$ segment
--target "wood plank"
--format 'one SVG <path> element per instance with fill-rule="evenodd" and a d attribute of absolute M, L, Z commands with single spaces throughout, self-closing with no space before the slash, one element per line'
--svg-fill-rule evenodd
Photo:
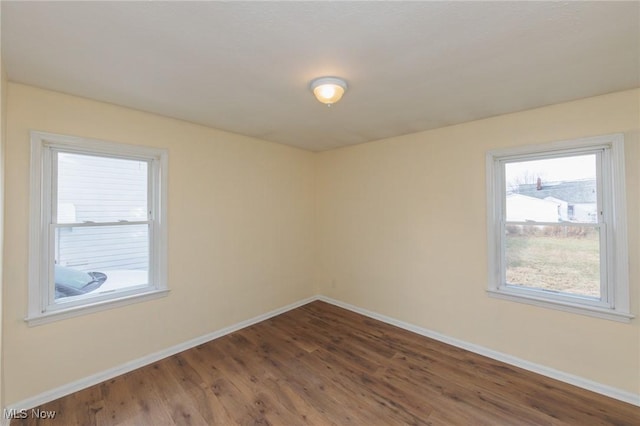
<path fill-rule="evenodd" d="M 15 419 L 10 425 L 87 425 L 106 426 L 152 424 L 217 425 L 250 424 L 299 425 L 550 425 L 640 425 L 640 408 L 429 339 L 323 302 L 314 302 L 111 380 L 44 405 L 38 409 L 57 411 L 55 420 Z"/>

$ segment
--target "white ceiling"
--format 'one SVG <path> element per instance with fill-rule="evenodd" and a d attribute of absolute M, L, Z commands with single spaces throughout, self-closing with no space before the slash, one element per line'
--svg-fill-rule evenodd
<path fill-rule="evenodd" d="M 318 151 L 626 89 L 640 87 L 640 2 L 110 2 L 2 2 L 2 54 L 10 80 L 161 114 L 275 142 Z M 324 74 L 345 77 L 350 87 L 341 102 L 329 108 L 315 101 L 308 88 L 309 81 Z"/>

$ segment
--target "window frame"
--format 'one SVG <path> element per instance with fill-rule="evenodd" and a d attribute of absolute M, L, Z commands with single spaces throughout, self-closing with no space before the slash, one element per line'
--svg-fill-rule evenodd
<path fill-rule="evenodd" d="M 633 318 L 629 306 L 628 251 L 626 212 L 626 195 L 623 133 L 591 137 L 491 150 L 486 153 L 487 221 L 488 251 L 488 295 L 492 297 L 617 321 L 628 322 Z M 556 294 L 526 287 L 522 288 L 506 284 L 506 239 L 504 231 L 506 224 L 506 191 L 505 166 L 506 162 L 523 161 L 592 153 L 597 153 L 598 173 L 596 183 L 598 190 L 598 222 L 600 238 L 601 301 L 564 293 Z"/>
<path fill-rule="evenodd" d="M 28 313 L 25 321 L 32 326 L 166 296 L 168 292 L 166 267 L 167 249 L 167 186 L 168 152 L 162 149 L 35 131 L 31 131 L 30 225 L 28 303 Z M 56 207 L 52 204 L 56 200 L 57 184 L 55 154 L 59 152 L 143 161 L 148 163 L 148 212 L 149 234 L 149 284 L 143 287 L 57 304 L 51 294 L 53 290 L 53 265 L 51 249 L 57 223 L 53 223 Z"/>

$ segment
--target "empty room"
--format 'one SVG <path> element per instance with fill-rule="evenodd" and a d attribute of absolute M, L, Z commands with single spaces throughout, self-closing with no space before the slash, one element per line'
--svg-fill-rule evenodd
<path fill-rule="evenodd" d="M 76 1 L 46 2 L 0 1 L 0 33 L 0 425 L 627 425 L 640 425 L 640 2 L 201 1 Z"/>

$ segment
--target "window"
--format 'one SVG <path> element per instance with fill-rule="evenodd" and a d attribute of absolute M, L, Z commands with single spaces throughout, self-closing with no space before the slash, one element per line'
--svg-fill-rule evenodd
<path fill-rule="evenodd" d="M 609 135 L 541 145 L 490 151 L 487 156 L 489 267 L 489 294 L 496 297 L 615 320 L 626 321 L 633 317 L 629 310 L 627 243 L 623 143 L 623 135 Z"/>
<path fill-rule="evenodd" d="M 167 153 L 163 150 L 36 132 L 31 133 L 31 216 L 30 263 L 28 323 L 33 325 L 167 294 L 165 266 L 166 250 L 166 181 Z"/>

